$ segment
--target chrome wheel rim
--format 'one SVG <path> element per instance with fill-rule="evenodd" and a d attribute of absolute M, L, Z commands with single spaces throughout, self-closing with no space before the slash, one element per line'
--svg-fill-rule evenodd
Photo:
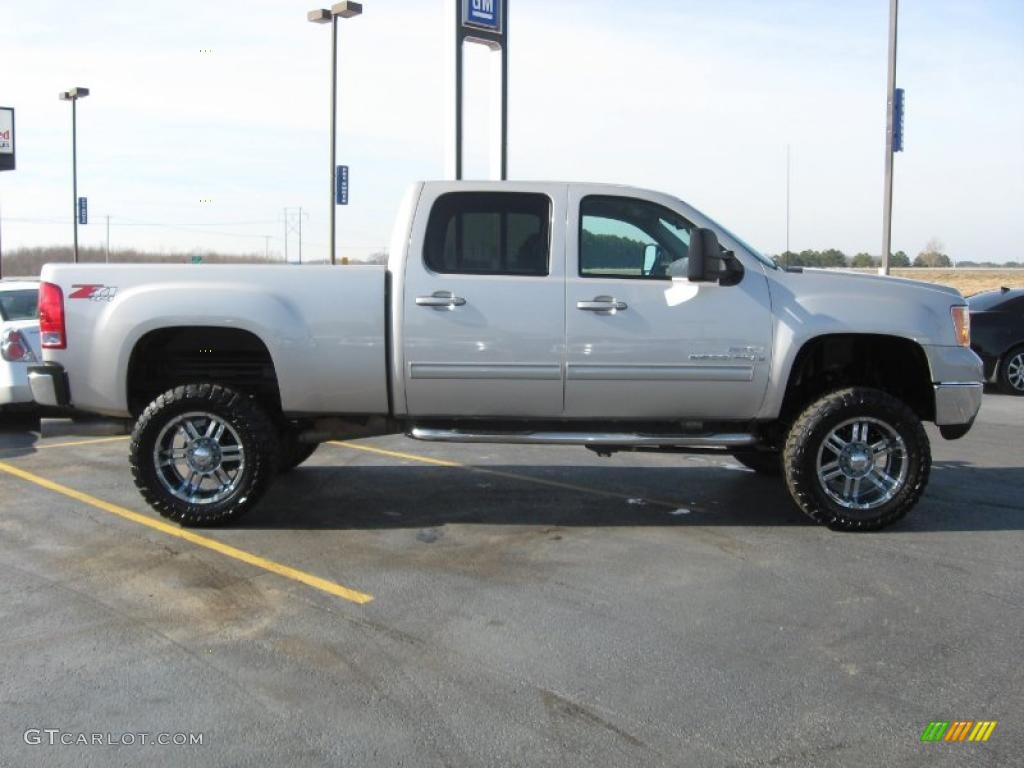
<path fill-rule="evenodd" d="M 246 464 L 245 450 L 238 434 L 223 418 L 208 412 L 191 412 L 174 417 L 161 431 L 154 446 L 153 459 L 157 475 L 165 490 L 179 500 L 196 505 L 214 504 L 230 496 L 237 488 L 242 478 Z"/>
<path fill-rule="evenodd" d="M 905 442 L 893 427 L 881 420 L 868 417 L 862 417 L 844 421 L 829 432 L 819 448 L 817 458 L 817 474 L 820 485 L 831 500 L 848 510 L 872 510 L 882 506 L 892 499 L 904 486 L 908 473 L 909 461 Z"/>
<path fill-rule="evenodd" d="M 1024 352 L 1019 352 L 1007 361 L 1006 375 L 1009 382 L 1013 388 L 1019 391 L 1024 391 Z"/>

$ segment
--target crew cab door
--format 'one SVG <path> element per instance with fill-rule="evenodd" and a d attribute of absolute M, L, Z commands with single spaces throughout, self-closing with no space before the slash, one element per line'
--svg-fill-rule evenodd
<path fill-rule="evenodd" d="M 566 310 L 567 350 L 565 413 L 568 417 L 640 419 L 740 420 L 755 417 L 767 389 L 772 330 L 769 289 L 761 264 L 751 257 L 738 284 L 689 283 L 686 259 L 693 214 L 673 200 L 611 195 L 602 188 L 571 187 L 568 195 L 570 216 L 567 250 Z"/>
<path fill-rule="evenodd" d="M 563 405 L 565 185 L 511 185 L 506 183 L 472 191 L 456 183 L 449 187 L 425 186 L 418 208 L 405 268 L 402 319 L 403 370 L 407 413 L 412 416 L 536 417 L 561 415 Z"/>

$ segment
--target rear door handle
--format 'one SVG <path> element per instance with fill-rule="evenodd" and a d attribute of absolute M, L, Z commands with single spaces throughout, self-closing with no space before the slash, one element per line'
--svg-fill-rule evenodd
<path fill-rule="evenodd" d="M 626 310 L 628 306 L 626 302 L 618 300 L 610 296 L 599 296 L 590 301 L 577 301 L 576 305 L 577 309 L 586 311 L 614 313 L 614 312 Z"/>
<path fill-rule="evenodd" d="M 466 299 L 456 296 L 449 291 L 437 291 L 429 296 L 421 296 L 416 298 L 416 306 L 431 307 L 441 309 L 448 309 L 466 305 Z"/>

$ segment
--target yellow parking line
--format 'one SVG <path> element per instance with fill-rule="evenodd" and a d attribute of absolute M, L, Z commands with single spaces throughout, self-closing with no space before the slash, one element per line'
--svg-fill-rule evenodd
<path fill-rule="evenodd" d="M 297 569 L 276 562 L 156 519 L 135 512 L 0 461 L 0 471 L 125 519 L 259 568 L 355 603 L 363 605 L 372 601 L 373 596 L 346 587 Z"/>
<path fill-rule="evenodd" d="M 388 450 L 366 445 L 359 444 L 346 441 L 330 441 L 330 444 L 341 447 L 407 460 L 428 464 L 456 468 L 471 468 L 467 466 L 457 462 L 429 457 L 408 453 Z"/>
<path fill-rule="evenodd" d="M 131 437 L 128 435 L 70 441 L 61 443 L 40 443 L 31 447 L 44 450 L 45 449 L 71 447 L 111 442 L 128 440 Z"/>
<path fill-rule="evenodd" d="M 443 460 L 411 453 L 393 451 L 346 441 L 330 441 L 330 445 L 427 464 L 467 470 L 472 472 L 541 485 L 619 500 L 627 500 L 634 498 L 618 493 L 564 482 L 545 479 L 523 474 L 513 473 L 447 460 Z M 647 503 L 672 509 L 676 509 L 687 505 L 668 501 L 643 497 Z"/>

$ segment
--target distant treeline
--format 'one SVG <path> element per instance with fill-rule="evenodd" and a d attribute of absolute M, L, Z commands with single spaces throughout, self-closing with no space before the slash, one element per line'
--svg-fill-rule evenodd
<path fill-rule="evenodd" d="M 779 265 L 786 266 L 871 268 L 880 266 L 880 258 L 864 252 L 849 256 L 837 249 L 828 249 L 823 251 L 805 250 L 798 253 L 790 251 L 772 257 Z M 889 262 L 891 267 L 920 267 L 924 268 L 963 267 L 1015 268 L 1024 267 L 1024 263 L 1012 261 L 1001 264 L 988 261 L 979 262 L 966 260 L 953 261 L 945 252 L 942 242 L 933 238 L 913 260 L 903 251 L 893 253 Z"/>
<path fill-rule="evenodd" d="M 191 263 L 194 257 L 201 257 L 203 263 L 222 263 L 257 264 L 276 263 L 278 259 L 268 259 L 262 254 L 227 254 L 210 251 L 195 251 L 184 254 L 174 254 L 146 252 L 131 249 L 127 250 L 112 250 L 109 259 L 110 263 Z M 44 264 L 52 262 L 70 262 L 74 259 L 71 247 L 46 247 L 22 248 L 2 254 L 2 272 L 4 276 L 37 276 Z M 83 263 L 102 263 L 107 260 L 105 248 L 79 248 L 79 261 Z"/>
<path fill-rule="evenodd" d="M 644 243 L 627 237 L 605 234 L 596 234 L 583 229 L 582 236 L 582 246 L 587 254 L 588 266 L 592 268 L 629 267 L 636 269 L 642 268 L 644 263 L 645 251 Z"/>

